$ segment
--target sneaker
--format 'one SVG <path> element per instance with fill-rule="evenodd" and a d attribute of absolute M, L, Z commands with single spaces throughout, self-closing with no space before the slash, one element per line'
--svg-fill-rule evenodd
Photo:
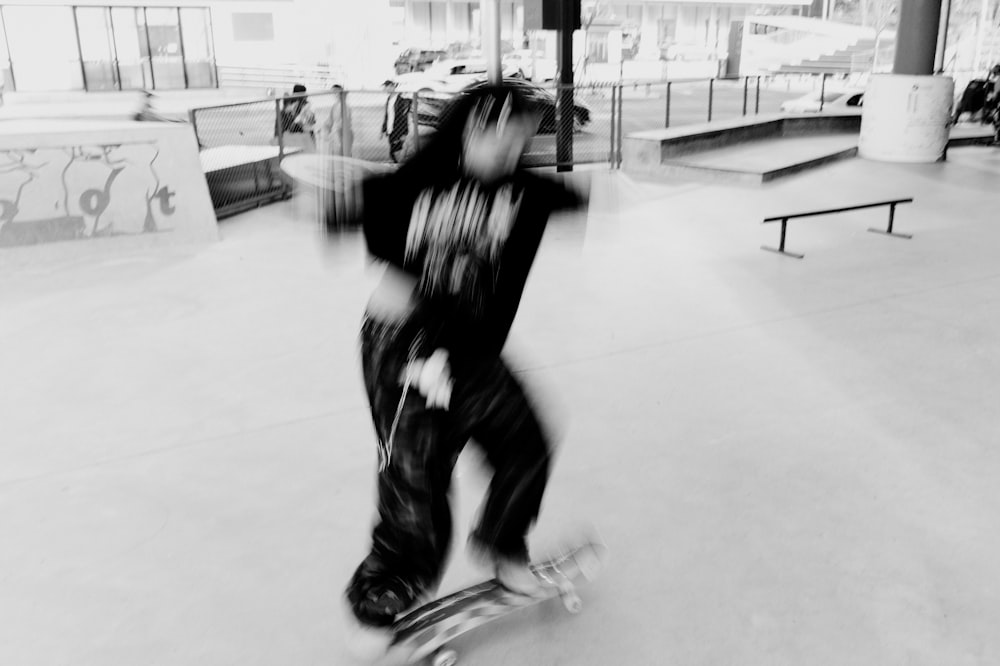
<path fill-rule="evenodd" d="M 377 627 L 385 627 L 390 625 L 402 614 L 412 607 L 416 601 L 416 595 L 412 587 L 398 580 L 396 584 L 388 583 L 377 585 L 367 590 L 364 596 L 353 604 L 353 611 L 358 620 L 365 624 Z"/>
<path fill-rule="evenodd" d="M 546 585 L 534 573 L 527 562 L 498 557 L 496 564 L 496 578 L 507 589 L 518 594 L 531 597 L 542 597 L 546 595 Z"/>

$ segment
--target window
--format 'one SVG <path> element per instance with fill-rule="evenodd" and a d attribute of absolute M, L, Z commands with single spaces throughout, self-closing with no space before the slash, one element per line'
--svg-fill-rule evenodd
<path fill-rule="evenodd" d="M 24 6 L 7 6 L 2 9 L 12 66 L 18 91 L 56 91 L 81 90 L 84 86 L 72 7 L 44 6 L 40 7 Z"/>
<path fill-rule="evenodd" d="M 180 34 L 179 15 L 177 8 L 156 8 L 150 7 L 145 9 L 146 27 L 149 40 L 150 57 L 152 62 L 154 87 L 158 89 L 177 89 L 186 87 L 183 53 Z"/>
<path fill-rule="evenodd" d="M 120 86 L 122 90 L 152 88 L 152 70 L 149 58 L 145 27 L 141 11 L 131 7 L 117 7 L 111 9 L 111 16 L 117 62 L 117 70 Z"/>
<path fill-rule="evenodd" d="M 210 88 L 217 87 L 217 83 L 210 17 L 208 10 L 203 8 L 180 8 L 180 22 L 185 71 L 188 88 Z"/>
<path fill-rule="evenodd" d="M 273 13 L 233 13 L 232 18 L 234 41 L 274 41 Z"/>
<path fill-rule="evenodd" d="M 83 64 L 85 84 L 88 90 L 118 90 L 118 77 L 116 72 L 110 13 L 109 9 L 104 7 L 76 7 L 77 32 Z"/>

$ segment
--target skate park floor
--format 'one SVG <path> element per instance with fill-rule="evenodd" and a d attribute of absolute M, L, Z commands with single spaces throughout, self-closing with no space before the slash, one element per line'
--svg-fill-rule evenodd
<path fill-rule="evenodd" d="M 531 547 L 538 557 L 593 526 L 611 550 L 602 577 L 582 590 L 584 610 L 572 617 L 556 602 L 534 607 L 468 634 L 456 643 L 464 663 L 487 666 L 623 664 L 705 666 L 983 665 L 1000 663 L 1000 460 L 997 399 L 1000 386 L 1000 227 L 996 223 L 1000 151 L 972 147 L 951 149 L 948 163 L 909 166 L 850 159 L 757 188 L 713 184 L 636 182 L 621 174 L 594 169 L 590 213 L 553 221 L 539 254 L 509 343 L 509 357 L 559 440 L 558 457 Z M 342 588 L 366 549 L 373 512 L 376 448 L 360 376 L 357 335 L 364 304 L 379 272 L 366 264 L 357 232 L 323 243 L 301 197 L 226 220 L 216 244 L 76 257 L 0 270 L 0 665 L 33 666 L 344 665 L 356 663 L 344 647 Z M 465 534 L 487 483 L 479 457 L 470 446 L 455 472 L 455 549 L 442 593 L 484 577 L 464 555 Z M 914 235 L 909 241 L 866 232 L 886 224 L 884 208 L 791 222 L 786 243 L 803 261 L 759 250 L 777 243 L 778 228 L 763 217 L 910 196 L 916 201 L 897 210 L 896 230 Z"/>

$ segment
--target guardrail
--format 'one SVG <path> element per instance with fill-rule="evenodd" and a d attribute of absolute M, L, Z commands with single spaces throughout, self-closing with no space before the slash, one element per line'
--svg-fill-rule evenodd
<path fill-rule="evenodd" d="M 897 233 L 893 231 L 895 212 L 896 205 L 913 202 L 913 198 L 905 198 L 858 205 L 799 213 L 781 215 L 765 218 L 762 223 L 781 222 L 781 229 L 779 246 L 775 248 L 768 246 L 761 246 L 761 249 L 799 259 L 804 258 L 803 254 L 789 252 L 785 250 L 786 233 L 788 221 L 792 219 L 839 213 L 885 206 L 889 207 L 888 225 L 886 230 L 871 228 L 867 231 L 909 240 L 913 235 Z"/>

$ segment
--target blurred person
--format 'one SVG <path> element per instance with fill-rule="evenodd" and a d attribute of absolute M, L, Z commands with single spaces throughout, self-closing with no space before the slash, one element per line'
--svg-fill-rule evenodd
<path fill-rule="evenodd" d="M 325 151 L 330 154 L 350 157 L 352 153 L 353 139 L 352 119 L 350 109 L 346 100 L 347 93 L 338 83 L 331 87 L 333 102 L 328 113 L 318 129 L 325 145 Z"/>
<path fill-rule="evenodd" d="M 446 564 L 452 536 L 449 490 L 454 464 L 469 439 L 476 440 L 494 474 L 478 523 L 469 537 L 469 551 L 510 589 L 529 596 L 542 592 L 542 584 L 531 571 L 526 537 L 539 512 L 550 469 L 552 447 L 529 399 L 501 355 L 550 214 L 583 206 L 585 195 L 555 180 L 530 173 L 519 165 L 539 121 L 520 91 L 506 86 L 485 87 L 454 101 L 428 143 L 396 171 L 364 182 L 363 229 L 370 254 L 385 265 L 385 272 L 366 309 L 361 334 L 363 375 L 378 443 L 377 513 L 370 551 L 354 572 L 346 591 L 347 603 L 361 628 L 387 627 L 400 615 L 434 594 Z"/>
<path fill-rule="evenodd" d="M 388 80 L 383 83 L 383 88 L 388 95 L 385 107 L 384 117 L 381 132 L 383 136 L 387 137 L 389 145 L 389 155 L 393 162 L 398 162 L 400 153 L 404 146 L 410 125 L 409 114 L 411 107 L 411 100 L 404 97 L 397 91 L 398 86 L 394 81 Z"/>
<path fill-rule="evenodd" d="M 313 108 L 305 94 L 307 90 L 304 84 L 293 84 L 292 96 L 286 96 L 282 104 L 280 122 L 284 147 L 297 147 L 306 151 L 311 151 L 315 149 L 315 133 L 316 117 Z"/>

